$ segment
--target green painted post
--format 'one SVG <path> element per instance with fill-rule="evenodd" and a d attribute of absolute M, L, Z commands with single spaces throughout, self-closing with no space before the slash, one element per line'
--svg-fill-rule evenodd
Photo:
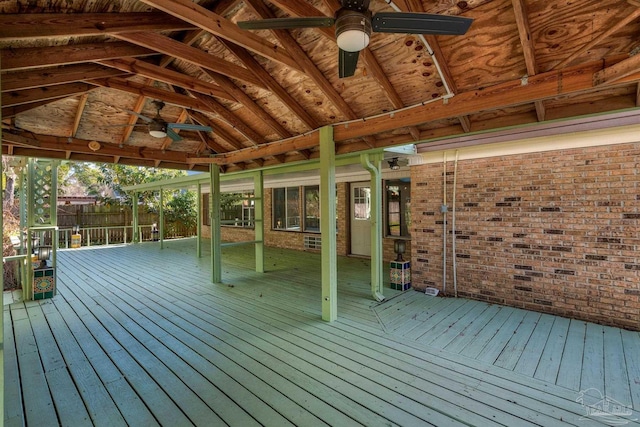
<path fill-rule="evenodd" d="M 221 247 L 220 212 L 220 171 L 219 166 L 215 164 L 210 164 L 210 205 L 211 244 L 212 283 L 221 283 L 222 279 Z"/>
<path fill-rule="evenodd" d="M 264 273 L 264 193 L 264 179 L 262 171 L 258 171 L 254 176 L 254 227 L 255 235 L 254 240 L 258 243 L 255 243 L 255 256 L 256 272 Z"/>
<path fill-rule="evenodd" d="M 197 188 L 197 207 L 196 205 L 197 211 L 197 257 L 200 258 L 202 257 L 202 187 L 201 183 L 198 183 Z"/>
<path fill-rule="evenodd" d="M 138 243 L 140 242 L 138 218 L 139 214 L 138 206 L 139 194 L 138 192 L 134 192 L 133 196 L 132 205 L 132 217 L 133 215 L 132 224 L 132 229 L 133 227 L 132 234 L 133 234 L 132 239 L 133 243 Z"/>
<path fill-rule="evenodd" d="M 361 154 L 361 164 L 370 172 L 371 178 L 370 182 L 371 192 L 371 289 L 372 295 L 376 300 L 380 301 L 384 300 L 383 289 L 383 261 L 382 238 L 382 195 L 381 164 L 384 154 Z"/>
<path fill-rule="evenodd" d="M 3 320 L 4 316 L 0 316 L 0 369 L 2 369 L 2 373 L 0 376 L 0 412 L 2 420 L 0 422 L 0 426 L 4 425 L 4 322 Z M 2 126 L 0 126 L 0 177 L 3 173 L 2 166 Z M 4 291 L 4 263 L 0 263 L 0 284 L 2 284 L 2 288 Z M 3 215 L 0 215 L 0 229 L 4 231 L 3 224 Z M 2 109 L 1 100 L 0 103 L 0 122 L 2 122 L 2 117 L 1 113 Z M 4 197 L 1 197 L 2 205 L 0 209 L 3 213 Z M 2 79 L 0 75 L 0 84 Z M 0 71 L 1 69 L 1 63 L 0 65 Z M 1 90 L 1 83 L 0 88 Z M 3 303 L 3 296 L 2 301 Z"/>
<path fill-rule="evenodd" d="M 336 231 L 336 208 L 335 163 L 335 144 L 333 138 L 333 127 L 325 126 L 320 129 L 320 195 L 321 219 L 320 224 L 322 245 L 321 252 L 322 310 L 322 319 L 331 322 L 337 320 L 337 254 Z"/>
<path fill-rule="evenodd" d="M 160 199 L 159 222 L 159 233 L 160 249 L 164 249 L 164 198 L 163 194 L 164 192 L 163 188 L 160 188 Z"/>

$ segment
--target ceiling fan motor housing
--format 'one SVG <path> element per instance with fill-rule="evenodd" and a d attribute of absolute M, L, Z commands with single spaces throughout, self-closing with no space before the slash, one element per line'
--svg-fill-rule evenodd
<path fill-rule="evenodd" d="M 357 52 L 368 46 L 372 29 L 371 22 L 371 11 L 360 12 L 347 9 L 342 9 L 337 12 L 335 24 L 336 37 L 338 46 L 343 50 L 349 52 Z"/>

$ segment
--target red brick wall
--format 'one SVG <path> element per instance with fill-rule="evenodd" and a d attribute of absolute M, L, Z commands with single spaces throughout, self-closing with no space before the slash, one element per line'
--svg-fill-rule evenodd
<path fill-rule="evenodd" d="M 456 207 L 457 287 L 459 296 L 640 330 L 640 187 L 639 182 L 640 144 L 622 144 L 610 146 L 573 149 L 462 161 L 458 162 Z M 413 286 L 423 288 L 429 286 L 442 289 L 443 215 L 440 211 L 443 197 L 443 164 L 423 164 L 412 168 L 413 268 Z M 447 164 L 448 252 L 447 294 L 453 294 L 451 257 L 453 162 Z"/>

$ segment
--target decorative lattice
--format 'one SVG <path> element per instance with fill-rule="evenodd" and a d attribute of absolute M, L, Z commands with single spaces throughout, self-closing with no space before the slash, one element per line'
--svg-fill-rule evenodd
<path fill-rule="evenodd" d="M 56 206 L 52 206 L 52 198 L 53 184 L 53 174 L 56 170 L 52 162 L 47 160 L 36 160 L 31 162 L 32 172 L 31 176 L 33 180 L 30 182 L 32 189 L 33 225 L 52 225 L 53 218 L 52 211 Z"/>

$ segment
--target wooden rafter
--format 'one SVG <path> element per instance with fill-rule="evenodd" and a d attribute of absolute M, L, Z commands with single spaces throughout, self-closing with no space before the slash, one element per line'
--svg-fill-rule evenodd
<path fill-rule="evenodd" d="M 218 40 L 230 51 L 250 70 L 263 82 L 266 87 L 286 105 L 288 109 L 292 112 L 310 129 L 314 129 L 319 126 L 318 122 L 263 68 L 251 55 L 247 50 L 225 39 Z"/>
<path fill-rule="evenodd" d="M 9 107 L 41 101 L 71 96 L 84 93 L 95 88 L 95 86 L 84 83 L 68 83 L 49 87 L 28 89 L 17 91 L 3 92 L 1 98 L 1 105 L 4 107 Z"/>
<path fill-rule="evenodd" d="M 434 60 L 438 62 L 440 71 L 440 75 L 446 85 L 449 89 L 450 93 L 454 94 L 457 93 L 457 88 L 449 70 L 448 66 L 436 37 L 428 34 L 425 38 L 433 53 Z M 424 9 L 421 1 L 417 0 L 412 0 L 401 6 L 398 6 L 401 10 L 414 12 L 423 13 Z M 468 117 L 460 117 L 459 119 L 465 132 L 470 132 L 470 121 Z M 415 141 L 420 138 L 418 128 L 413 126 L 408 128 Z M 398 103 L 394 101 L 394 106 L 397 110 L 403 107 L 402 102 Z M 338 0 L 329 0 L 334 3 Z"/>
<path fill-rule="evenodd" d="M 123 132 L 120 138 L 120 146 L 126 143 L 126 142 L 130 137 L 134 129 L 134 125 L 138 122 L 138 116 L 135 114 L 130 114 L 128 118 L 127 122 L 124 127 Z M 146 99 L 144 95 L 139 95 L 131 111 L 138 114 L 142 111 Z M 144 84 L 149 85 L 152 81 L 148 80 Z"/>
<path fill-rule="evenodd" d="M 40 87 L 90 80 L 96 78 L 106 78 L 123 76 L 129 73 L 95 64 L 76 64 L 59 67 L 12 72 L 2 74 L 2 92 L 29 89 Z"/>
<path fill-rule="evenodd" d="M 98 63 L 120 70 L 146 77 L 147 78 L 184 88 L 186 90 L 192 90 L 207 95 L 225 99 L 232 101 L 236 101 L 236 99 L 217 85 L 204 80 L 189 76 L 185 74 L 172 70 L 164 68 L 133 58 L 121 58 L 119 59 L 101 61 Z"/>
<path fill-rule="evenodd" d="M 202 125 L 211 127 L 215 135 L 221 139 L 233 149 L 235 150 L 244 148 L 243 146 L 237 142 L 230 133 L 226 131 L 223 127 L 219 126 L 203 114 L 191 110 L 190 114 L 191 118 Z M 229 149 L 219 144 L 212 139 L 205 136 L 206 144 L 217 153 L 221 153 L 230 151 Z"/>
<path fill-rule="evenodd" d="M 0 49 L 0 54 L 3 71 L 22 70 L 79 63 L 126 57 L 134 57 L 154 55 L 158 52 L 124 42 L 115 42 L 111 43 L 93 43 L 46 47 L 42 47 L 11 49 Z"/>
<path fill-rule="evenodd" d="M 524 57 L 528 75 L 531 76 L 536 75 L 538 71 L 535 55 L 535 50 L 533 44 L 526 5 L 523 0 L 512 0 L 512 3 L 515 16 Z M 545 121 L 545 107 L 543 101 L 536 101 L 534 104 L 536 109 L 536 113 L 539 121 Z"/>
<path fill-rule="evenodd" d="M 617 82 L 626 77 L 640 72 L 640 54 L 636 54 L 618 63 L 601 70 L 594 74 L 593 81 L 594 86 L 608 85 Z"/>
<path fill-rule="evenodd" d="M 143 12 L 135 13 L 93 13 L 71 14 L 48 13 L 44 14 L 0 14 L 0 41 L 32 38 L 94 36 L 131 31 L 150 31 L 183 30 L 194 28 L 191 24 L 159 12 L 149 13 Z"/>
<path fill-rule="evenodd" d="M 88 98 L 88 94 L 86 93 L 81 95 L 79 99 L 78 107 L 77 107 L 71 131 L 69 137 L 75 137 L 85 108 Z"/>
<path fill-rule="evenodd" d="M 114 35 L 123 40 L 175 57 L 226 76 L 244 81 L 262 88 L 262 82 L 255 75 L 245 68 L 216 57 L 196 48 L 188 46 L 180 42 L 163 35 L 155 33 L 139 32 L 133 32 Z"/>
<path fill-rule="evenodd" d="M 292 134 L 287 130 L 276 120 L 263 109 L 244 92 L 231 81 L 230 79 L 223 75 L 205 70 L 212 79 L 225 91 L 238 100 L 238 102 L 254 114 L 256 119 L 261 121 L 273 130 L 282 138 L 287 138 Z"/>
<path fill-rule="evenodd" d="M 634 11 L 617 20 L 615 24 L 608 28 L 599 35 L 595 37 L 588 43 L 582 46 L 566 58 L 554 66 L 553 69 L 560 69 L 572 63 L 575 59 L 620 30 L 628 25 L 639 17 L 640 17 L 640 2 L 636 1 L 627 1 L 636 8 Z"/>
<path fill-rule="evenodd" d="M 154 7 L 192 24 L 212 34 L 229 40 L 254 52 L 265 57 L 281 63 L 293 69 L 302 71 L 300 67 L 293 58 L 277 46 L 249 32 L 240 30 L 235 24 L 223 17 L 200 6 L 196 3 L 186 0 L 140 0 L 144 3 Z"/>
<path fill-rule="evenodd" d="M 403 108 L 404 104 L 396 90 L 391 83 L 385 73 L 378 61 L 373 54 L 371 50 L 367 47 L 360 52 L 360 56 L 364 62 L 372 77 L 381 87 L 384 93 L 395 109 Z M 293 15 L 304 17 L 323 16 L 322 12 L 311 5 L 305 2 L 297 0 L 293 1 L 276 0 L 272 2 L 282 9 Z M 334 29 L 330 28 L 321 27 L 316 29 L 324 36 L 335 42 L 336 39 Z M 342 6 L 338 0 L 328 0 L 324 1 L 331 10 L 336 10 Z M 408 128 L 409 132 L 417 139 L 419 135 L 417 128 Z"/>
<path fill-rule="evenodd" d="M 346 141 L 373 134 L 389 131 L 400 127 L 413 126 L 424 123 L 425 119 L 432 120 L 443 120 L 477 113 L 483 111 L 525 104 L 560 96 L 584 94 L 596 90 L 592 83 L 593 76 L 602 69 L 602 63 L 598 61 L 563 70 L 543 73 L 530 77 L 527 84 L 523 85 L 520 79 L 488 87 L 481 91 L 472 91 L 460 93 L 446 104 L 432 103 L 382 116 L 351 123 L 347 126 L 334 126 L 334 141 Z M 232 163 L 312 148 L 318 145 L 317 133 L 310 134 L 218 156 L 214 162 L 222 164 Z M 627 83 L 640 81 L 640 72 L 617 81 Z M 395 140 L 397 145 L 402 140 Z"/>

